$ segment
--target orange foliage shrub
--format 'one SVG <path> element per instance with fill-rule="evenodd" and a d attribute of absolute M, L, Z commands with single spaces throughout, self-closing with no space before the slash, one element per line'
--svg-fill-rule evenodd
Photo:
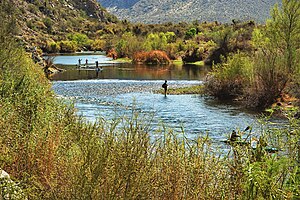
<path fill-rule="evenodd" d="M 133 62 L 136 63 L 154 64 L 168 64 L 170 63 L 170 59 L 167 54 L 166 52 L 157 50 L 152 50 L 154 51 L 146 52 L 138 52 L 134 54 L 133 58 Z"/>
<path fill-rule="evenodd" d="M 115 49 L 111 49 L 107 51 L 107 56 L 113 58 L 113 59 L 117 59 L 118 55 L 117 57 L 118 54 Z"/>

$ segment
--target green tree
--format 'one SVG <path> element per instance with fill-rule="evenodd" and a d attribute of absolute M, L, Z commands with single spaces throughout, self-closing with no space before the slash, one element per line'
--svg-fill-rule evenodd
<path fill-rule="evenodd" d="M 290 74 L 294 72 L 297 61 L 298 54 L 297 56 L 297 51 L 300 46 L 300 1 L 296 0 L 282 0 L 282 9 L 279 8 L 278 5 L 275 6 L 272 13 L 272 20 L 267 23 L 267 35 L 271 40 L 275 48 L 276 48 L 283 52 L 284 57 L 285 61 L 285 66 Z"/>
<path fill-rule="evenodd" d="M 76 43 L 72 41 L 61 41 L 60 44 L 60 49 L 62 53 L 72 53 L 78 50 L 78 47 Z"/>
<path fill-rule="evenodd" d="M 67 35 L 67 38 L 72 41 L 76 42 L 79 47 L 89 46 L 91 43 L 91 42 L 88 37 L 87 35 L 81 33 L 77 33 L 73 34 L 71 33 Z"/>
<path fill-rule="evenodd" d="M 128 53 L 126 49 L 127 49 L 128 45 L 127 41 L 123 39 L 120 39 L 117 44 L 116 46 L 116 50 L 118 54 L 118 57 L 124 57 L 126 53 Z"/>
<path fill-rule="evenodd" d="M 132 57 L 136 52 L 143 51 L 144 49 L 143 42 L 142 38 L 136 36 L 131 33 L 133 32 L 127 32 L 122 35 L 121 39 L 118 38 L 118 40 L 116 43 L 115 47 L 118 54 L 118 57 Z"/>
<path fill-rule="evenodd" d="M 249 96 L 252 101 L 257 102 L 259 107 L 264 107 L 269 105 L 275 101 L 293 81 L 297 81 L 294 75 L 299 69 L 299 60 L 300 56 L 299 52 L 300 36 L 300 1 L 296 0 L 282 0 L 282 7 L 275 6 L 272 12 L 272 18 L 267 23 L 265 29 L 259 30 L 254 30 L 253 35 L 253 43 L 257 50 L 258 50 L 254 56 L 254 71 L 252 81 L 253 87 L 252 85 L 253 90 Z"/>
<path fill-rule="evenodd" d="M 187 40 L 188 39 L 189 39 L 194 37 L 197 33 L 197 29 L 196 28 L 192 28 L 188 30 L 185 35 Z"/>
<path fill-rule="evenodd" d="M 144 45 L 146 49 L 146 50 L 150 51 L 151 50 L 165 50 L 166 46 L 168 42 L 167 36 L 162 32 L 158 33 L 152 33 L 148 34 L 147 38 Z"/>
<path fill-rule="evenodd" d="M 167 39 L 167 43 L 172 43 L 176 42 L 176 36 L 174 32 L 166 32 L 165 35 Z"/>

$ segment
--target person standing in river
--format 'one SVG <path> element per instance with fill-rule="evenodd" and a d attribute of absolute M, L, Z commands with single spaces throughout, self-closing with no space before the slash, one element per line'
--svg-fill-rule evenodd
<path fill-rule="evenodd" d="M 164 88 L 164 94 L 166 98 L 168 83 L 167 85 L 167 81 L 166 79 L 164 84 L 162 84 L 162 88 Z"/>
<path fill-rule="evenodd" d="M 96 63 L 96 70 L 99 71 L 99 62 L 98 61 L 94 62 Z"/>

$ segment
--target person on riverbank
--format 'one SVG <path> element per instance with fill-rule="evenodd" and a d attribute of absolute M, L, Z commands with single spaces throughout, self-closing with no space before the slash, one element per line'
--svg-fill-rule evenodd
<path fill-rule="evenodd" d="M 162 84 L 162 88 L 164 88 L 164 94 L 166 97 L 167 92 L 167 88 L 168 86 L 167 81 L 166 79 L 164 84 Z"/>

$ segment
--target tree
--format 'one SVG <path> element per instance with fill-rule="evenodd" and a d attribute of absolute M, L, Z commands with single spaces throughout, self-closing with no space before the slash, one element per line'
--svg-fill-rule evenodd
<path fill-rule="evenodd" d="M 151 50 L 165 50 L 166 46 L 168 42 L 168 38 L 166 37 L 165 33 L 161 32 L 159 34 L 157 33 L 151 33 L 148 35 L 144 45 L 146 49 L 146 50 L 150 51 Z"/>
<path fill-rule="evenodd" d="M 297 51 L 300 46 L 300 1 L 296 0 L 282 0 L 282 9 L 279 9 L 278 5 L 275 6 L 272 13 L 272 21 L 267 22 L 267 27 L 268 35 L 274 44 L 278 46 L 273 47 L 279 49 L 284 56 L 285 60 L 285 66 L 290 74 L 295 70 L 295 66 L 297 59 Z"/>
<path fill-rule="evenodd" d="M 80 47 L 82 47 L 90 45 L 91 41 L 89 39 L 87 35 L 81 33 L 77 33 L 73 34 L 71 33 L 67 35 L 68 39 L 72 41 L 76 42 L 76 44 Z"/>
<path fill-rule="evenodd" d="M 174 32 L 166 32 L 165 35 L 167 39 L 167 43 L 174 43 L 176 40 L 176 36 Z"/>
<path fill-rule="evenodd" d="M 186 33 L 185 35 L 186 39 L 190 39 L 194 37 L 197 33 L 197 29 L 195 28 L 190 28 Z"/>
<path fill-rule="evenodd" d="M 254 66 L 253 88 L 255 88 L 251 95 L 257 99 L 252 101 L 260 102 L 258 106 L 263 107 L 267 106 L 275 101 L 280 96 L 295 77 L 293 75 L 298 69 L 299 58 L 300 30 L 300 1 L 296 0 L 283 0 L 281 9 L 276 5 L 273 10 L 271 20 L 267 21 L 265 29 L 261 30 L 254 30 L 253 35 L 253 43 L 257 50 L 256 54 L 254 56 L 255 65 Z"/>
<path fill-rule="evenodd" d="M 127 51 L 128 44 L 126 40 L 122 39 L 120 39 L 116 45 L 116 50 L 118 54 L 118 57 L 124 57 L 127 53 L 128 55 L 128 49 Z"/>

